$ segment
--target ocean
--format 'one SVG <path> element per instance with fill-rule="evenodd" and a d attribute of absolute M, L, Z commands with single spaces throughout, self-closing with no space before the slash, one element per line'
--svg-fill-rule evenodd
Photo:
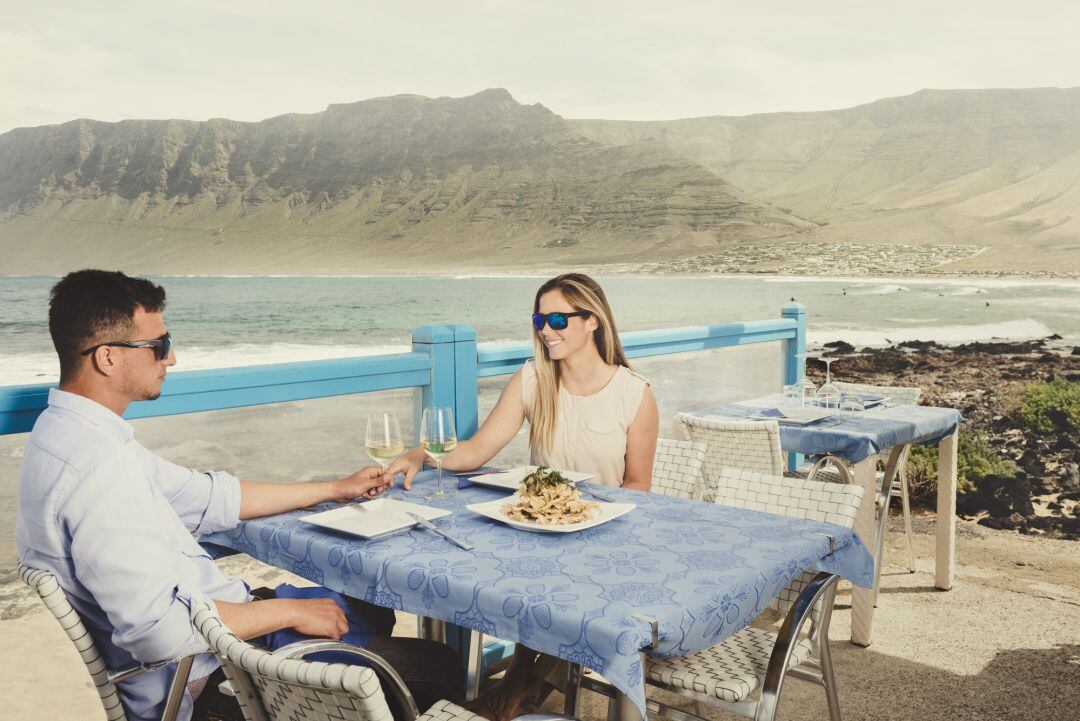
<path fill-rule="evenodd" d="M 181 370 L 346 357 L 408 350 L 411 329 L 427 324 L 466 323 L 476 328 L 480 342 L 520 342 L 530 338 L 532 298 L 543 277 L 154 277 L 168 292 L 166 316 Z M 839 339 L 861 347 L 915 339 L 954 343 L 992 339 L 1028 339 L 1059 335 L 1063 344 L 1080 345 L 1080 283 L 995 280 L 836 279 L 763 277 L 600 277 L 622 331 L 775 318 L 793 297 L 807 307 L 810 347 Z M 407 437 L 412 433 L 412 391 L 403 390 L 135 421 L 137 436 L 145 446 L 184 466 L 227 469 L 243 478 L 281 482 L 336 477 L 369 463 L 360 450 L 368 410 L 397 411 Z M 774 390 L 779 382 L 780 352 L 776 343 L 638 360 L 634 366 L 651 380 L 664 420 L 681 410 L 692 410 Z M 49 290 L 56 278 L 0 276 L 0 386 L 56 381 L 58 371 L 45 320 Z M 26 435 L 0 436 L 0 585 L 16 579 L 14 530 L 18 474 Z M 505 379 L 491 378 L 480 381 L 481 420 L 495 403 Z M 492 462 L 511 465 L 528 459 L 525 431 Z"/>
<path fill-rule="evenodd" d="M 542 277 L 154 277 L 168 292 L 167 319 L 181 370 L 342 357 L 400 351 L 408 347 L 411 330 L 422 325 L 458 322 L 473 325 L 481 342 L 518 341 L 528 339 L 532 297 Z M 994 280 L 875 280 L 757 277 L 651 277 L 617 276 L 600 278 L 613 307 L 620 331 L 774 318 L 792 297 L 808 308 L 808 334 L 811 344 L 841 339 L 860 347 L 919 339 L 953 343 L 994 338 L 1024 339 L 1056 335 L 1080 345 L 1080 283 Z M 0 385 L 55 381 L 58 372 L 46 325 L 48 291 L 56 279 L 40 277 L 0 277 Z"/>

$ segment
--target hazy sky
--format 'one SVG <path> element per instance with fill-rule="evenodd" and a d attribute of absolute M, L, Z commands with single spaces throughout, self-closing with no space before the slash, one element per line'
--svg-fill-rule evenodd
<path fill-rule="evenodd" d="M 654 119 L 845 107 L 925 88 L 1080 86 L 1080 51 L 1076 50 L 1080 3 L 1006 0 L 874 2 L 829 2 L 626 0 L 440 1 L 309 0 L 285 3 L 239 0 L 138 1 L 0 0 L 0 131 L 73 119 L 176 118 L 257 120 L 288 112 L 316 112 L 331 104 L 402 93 L 461 97 L 489 87 L 505 87 L 522 103 L 540 102 L 562 116 L 575 118 Z"/>

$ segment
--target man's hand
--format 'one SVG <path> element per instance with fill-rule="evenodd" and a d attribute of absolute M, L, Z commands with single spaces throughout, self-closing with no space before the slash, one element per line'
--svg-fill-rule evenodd
<path fill-rule="evenodd" d="M 348 630 L 348 622 L 342 609 L 332 600 L 327 598 L 305 599 L 275 599 L 240 603 L 215 600 L 218 612 L 223 622 L 234 634 L 243 639 L 255 638 L 285 628 L 293 628 L 306 635 L 339 640 Z"/>
<path fill-rule="evenodd" d="M 361 497 L 372 499 L 391 486 L 393 477 L 389 471 L 376 466 L 368 466 L 351 475 L 330 483 L 334 494 L 330 500 L 342 502 L 350 501 Z"/>
<path fill-rule="evenodd" d="M 348 632 L 349 624 L 343 611 L 333 600 L 326 598 L 314 599 L 288 599 L 292 620 L 290 624 L 296 631 L 309 636 L 339 640 Z"/>

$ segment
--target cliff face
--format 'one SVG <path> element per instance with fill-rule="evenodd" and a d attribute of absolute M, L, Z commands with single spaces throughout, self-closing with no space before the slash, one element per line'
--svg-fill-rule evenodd
<path fill-rule="evenodd" d="M 259 122 L 125 121 L 111 124 L 82 119 L 56 126 L 15 130 L 0 136 L 0 246 L 11 272 L 56 272 L 74 264 L 119 262 L 148 271 L 191 272 L 241 272 L 363 269 L 370 266 L 496 265 L 645 258 L 707 250 L 726 242 L 773 238 L 811 229 L 815 225 L 748 196 L 702 166 L 653 139 L 614 145 L 590 139 L 541 105 L 523 106 L 501 89 L 459 99 L 399 96 L 334 106 L 314 115 L 287 115 Z"/>
<path fill-rule="evenodd" d="M 662 122 L 572 121 L 575 128 L 589 138 L 603 143 L 662 142 L 681 157 L 698 162 L 753 196 L 829 226 L 817 236 L 826 241 L 887 244 L 962 243 L 989 246 L 985 254 L 953 266 L 959 270 L 982 263 L 1004 267 L 1080 270 L 1080 88 L 1013 90 L 924 90 L 909 96 L 885 99 L 853 108 L 823 112 L 766 114 L 743 117 L 710 117 Z"/>

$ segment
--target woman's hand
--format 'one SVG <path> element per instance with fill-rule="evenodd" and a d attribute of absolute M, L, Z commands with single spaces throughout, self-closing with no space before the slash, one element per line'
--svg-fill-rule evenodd
<path fill-rule="evenodd" d="M 400 473 L 404 475 L 403 489 L 410 490 L 413 477 L 423 468 L 424 462 L 426 455 L 421 448 L 416 448 L 396 458 L 388 467 L 386 471 L 390 474 L 391 482 L 393 477 Z"/>

